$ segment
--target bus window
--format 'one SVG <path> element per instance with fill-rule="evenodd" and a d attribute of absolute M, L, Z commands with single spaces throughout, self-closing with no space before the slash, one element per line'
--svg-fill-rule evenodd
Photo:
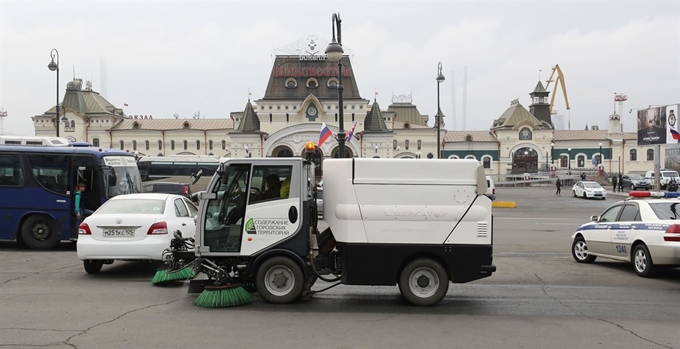
<path fill-rule="evenodd" d="M 69 157 L 65 155 L 50 154 L 48 155 L 28 155 L 28 161 L 34 176 L 41 186 L 50 191 L 62 194 L 66 194 L 68 183 L 68 171 Z"/>
<path fill-rule="evenodd" d="M 20 187 L 24 185 L 24 181 L 19 154 L 4 154 L 0 159 L 0 186 Z"/>

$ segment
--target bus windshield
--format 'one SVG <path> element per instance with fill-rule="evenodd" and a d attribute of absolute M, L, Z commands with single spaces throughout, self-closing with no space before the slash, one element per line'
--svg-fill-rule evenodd
<path fill-rule="evenodd" d="M 102 163 L 109 171 L 103 171 L 105 187 L 106 197 L 110 198 L 117 195 L 136 193 L 141 192 L 141 177 L 134 157 L 120 156 L 107 156 L 102 159 Z M 110 174 L 115 174 L 116 183 L 108 181 L 114 179 Z"/>

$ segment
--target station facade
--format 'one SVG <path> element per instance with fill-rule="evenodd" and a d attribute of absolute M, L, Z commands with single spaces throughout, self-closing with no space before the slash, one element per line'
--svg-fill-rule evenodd
<path fill-rule="evenodd" d="M 97 146 L 116 148 L 149 156 L 200 155 L 227 157 L 283 157 L 302 156 L 307 141 L 318 142 L 322 125 L 326 124 L 336 136 L 339 130 L 338 85 L 342 74 L 344 130 L 353 135 L 346 145 L 346 157 L 436 158 L 437 146 L 436 121 L 421 112 L 408 95 L 392 96 L 391 105 L 382 109 L 376 99 L 370 100 L 360 94 L 350 54 L 342 57 L 342 70 L 321 53 L 329 41 L 310 36 L 276 50 L 266 90 L 261 98 L 244 101 L 245 107 L 222 118 L 206 119 L 154 118 L 150 116 L 127 115 L 78 78 L 68 83 L 57 122 L 55 107 L 33 117 L 35 136 L 54 136 L 59 125 L 60 135 L 75 141 L 87 141 Z M 574 171 L 592 171 L 599 166 L 606 172 L 642 172 L 653 169 L 654 159 L 653 146 L 638 146 L 636 132 L 621 132 L 620 115 L 609 115 L 609 129 L 555 130 L 551 121 L 547 92 L 539 81 L 530 95 L 531 103 L 528 110 L 517 99 L 494 121 L 488 131 L 447 131 L 440 111 L 442 151 L 444 158 L 469 158 L 478 160 L 489 174 L 530 173 L 551 169 L 570 169 Z M 331 138 L 317 148 L 315 159 L 319 164 L 325 158 L 338 156 L 338 142 Z"/>

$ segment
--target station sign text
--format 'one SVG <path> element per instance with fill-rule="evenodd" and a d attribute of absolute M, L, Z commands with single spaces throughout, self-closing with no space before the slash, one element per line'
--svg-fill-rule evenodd
<path fill-rule="evenodd" d="M 338 72 L 340 68 L 336 67 L 279 67 L 281 68 L 273 67 L 273 73 L 274 77 L 324 77 L 339 76 Z M 343 77 L 347 78 L 351 78 L 352 76 L 351 68 L 343 68 Z"/>

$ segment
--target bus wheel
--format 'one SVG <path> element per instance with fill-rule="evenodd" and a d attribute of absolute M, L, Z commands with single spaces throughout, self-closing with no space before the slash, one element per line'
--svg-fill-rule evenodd
<path fill-rule="evenodd" d="M 46 250 L 54 248 L 59 243 L 60 239 L 54 223 L 52 219 L 43 215 L 32 215 L 25 220 L 21 228 L 21 238 L 28 248 L 36 250 Z"/>

